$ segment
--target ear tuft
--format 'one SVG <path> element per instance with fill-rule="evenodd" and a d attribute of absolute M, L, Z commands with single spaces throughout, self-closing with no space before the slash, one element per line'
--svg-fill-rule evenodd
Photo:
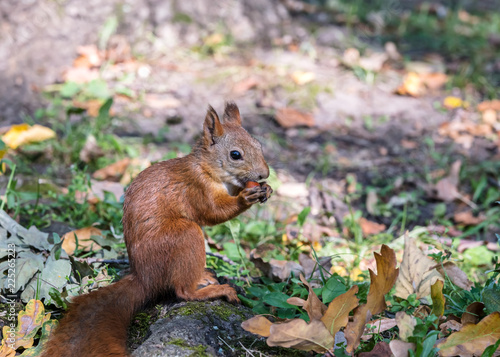
<path fill-rule="evenodd" d="M 226 102 L 225 111 L 224 110 L 223 121 L 226 122 L 233 122 L 237 123 L 241 125 L 241 119 L 239 110 L 237 105 L 233 102 Z"/>
<path fill-rule="evenodd" d="M 223 135 L 224 131 L 223 127 L 217 114 L 213 107 L 209 105 L 207 111 L 203 127 L 203 131 L 204 141 L 206 145 L 214 145 L 217 138 Z"/>

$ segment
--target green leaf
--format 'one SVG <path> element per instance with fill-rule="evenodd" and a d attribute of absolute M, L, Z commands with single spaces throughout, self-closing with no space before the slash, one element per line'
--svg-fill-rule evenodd
<path fill-rule="evenodd" d="M 311 210 L 311 207 L 306 207 L 300 212 L 297 218 L 297 221 L 300 227 L 302 227 L 304 224 L 307 217 Z"/>
<path fill-rule="evenodd" d="M 477 266 L 484 265 L 490 265 L 495 254 L 489 250 L 486 246 L 477 246 L 479 247 L 474 247 L 466 250 L 463 254 L 464 260 L 469 262 Z"/>
<path fill-rule="evenodd" d="M 322 290 L 321 294 L 323 303 L 327 304 L 337 297 L 347 292 L 347 288 L 346 287 L 336 276 L 331 276 L 328 280 Z"/>
<path fill-rule="evenodd" d="M 289 296 L 283 293 L 279 292 L 273 292 L 264 296 L 262 300 L 266 303 L 272 306 L 274 306 L 280 308 L 290 308 L 295 309 L 297 308 L 293 305 L 287 303 L 287 298 L 288 300 Z"/>
<path fill-rule="evenodd" d="M 488 313 L 488 314 L 492 313 L 496 311 L 500 311 L 500 290 L 498 286 L 493 286 L 495 287 L 485 288 L 482 293 L 482 299 Z"/>
<path fill-rule="evenodd" d="M 492 357 L 500 345 L 500 338 L 495 344 L 490 346 L 485 349 L 481 356 L 482 357 Z"/>
<path fill-rule="evenodd" d="M 109 97 L 110 93 L 107 82 L 103 80 L 97 79 L 90 81 L 85 88 L 85 93 L 89 96 L 95 98 L 105 99 Z M 99 113 L 99 115 L 101 111 L 100 109 Z"/>
<path fill-rule="evenodd" d="M 67 98 L 71 98 L 75 96 L 81 89 L 81 87 L 79 83 L 69 81 L 69 82 L 64 83 L 60 90 L 60 93 L 62 97 Z"/>

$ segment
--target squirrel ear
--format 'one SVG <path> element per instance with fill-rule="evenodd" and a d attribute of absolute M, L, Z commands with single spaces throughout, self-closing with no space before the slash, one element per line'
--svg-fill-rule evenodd
<path fill-rule="evenodd" d="M 233 122 L 237 123 L 241 125 L 241 119 L 239 110 L 237 105 L 233 102 L 227 102 L 226 104 L 224 113 L 223 118 L 224 122 Z"/>
<path fill-rule="evenodd" d="M 214 145 L 216 142 L 216 138 L 217 138 L 223 135 L 224 131 L 223 127 L 217 114 L 213 107 L 209 105 L 206 116 L 204 122 L 203 129 L 204 135 L 203 133 L 205 143 L 208 145 Z"/>

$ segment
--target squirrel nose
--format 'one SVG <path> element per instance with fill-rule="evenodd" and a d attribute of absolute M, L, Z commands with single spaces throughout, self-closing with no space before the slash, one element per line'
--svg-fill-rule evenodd
<path fill-rule="evenodd" d="M 265 179 L 269 177 L 270 172 L 267 163 L 265 163 L 264 168 L 263 166 L 262 170 L 259 175 L 259 180 Z"/>

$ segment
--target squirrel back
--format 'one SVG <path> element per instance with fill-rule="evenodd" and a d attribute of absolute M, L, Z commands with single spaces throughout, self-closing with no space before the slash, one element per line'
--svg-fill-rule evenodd
<path fill-rule="evenodd" d="M 75 298 L 67 314 L 48 342 L 44 357 L 73 356 L 94 356 L 98 357 L 127 356 L 126 347 L 127 328 L 134 315 L 145 303 L 156 300 L 167 293 L 172 292 L 182 300 L 203 300 L 223 297 L 233 303 L 239 302 L 235 290 L 227 284 L 219 285 L 215 277 L 205 269 L 205 244 L 201 226 L 218 224 L 234 218 L 257 202 L 265 202 L 272 192 L 271 187 L 265 183 L 249 188 L 245 188 L 247 182 L 265 180 L 269 175 L 269 169 L 263 155 L 260 143 L 248 134 L 242 126 L 239 110 L 234 103 L 228 103 L 221 121 L 213 108 L 209 107 L 204 123 L 202 136 L 188 156 L 157 163 L 142 171 L 134 180 L 125 193 L 123 224 L 125 240 L 130 263 L 130 274 L 118 282 L 89 294 Z"/>

